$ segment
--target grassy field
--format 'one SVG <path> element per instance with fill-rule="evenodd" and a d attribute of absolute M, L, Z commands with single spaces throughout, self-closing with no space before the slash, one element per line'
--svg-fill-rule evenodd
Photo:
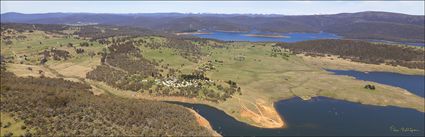
<path fill-rule="evenodd" d="M 400 66 L 394 66 L 382 64 L 377 65 L 375 64 L 368 64 L 350 61 L 351 60 L 342 59 L 335 56 L 320 57 L 316 57 L 306 56 L 302 54 L 297 55 L 302 58 L 306 62 L 315 66 L 327 69 L 349 70 L 366 71 L 381 71 L 399 73 L 403 74 L 418 75 L 425 75 L 425 70 L 421 69 L 411 69 L 406 67 Z"/>
<path fill-rule="evenodd" d="M 251 43 L 239 43 L 226 49 L 215 49 L 210 52 L 214 53 L 210 57 L 210 59 L 224 60 L 224 64 L 215 64 L 217 70 L 208 73 L 209 77 L 218 80 L 235 80 L 241 86 L 243 94 L 235 97 L 225 102 L 215 105 L 241 120 L 259 124 L 263 127 L 274 127 L 272 121 L 269 126 L 265 121 L 268 117 L 279 122 L 277 118 L 267 114 L 267 108 L 274 109 L 272 103 L 282 99 L 286 99 L 297 96 L 306 99 L 316 96 L 323 96 L 360 103 L 385 106 L 389 105 L 412 108 L 420 111 L 424 111 L 424 99 L 408 92 L 402 89 L 374 83 L 373 84 L 378 86 L 376 91 L 365 90 L 363 86 L 370 82 L 355 80 L 354 78 L 342 76 L 334 76 L 314 65 L 307 63 L 297 56 L 290 56 L 287 60 L 282 57 L 270 57 L 271 46 L 257 46 L 253 47 Z M 233 57 L 243 55 L 246 59 L 242 61 L 236 61 Z M 259 116 L 265 116 L 264 120 L 254 120 Z M 248 114 L 244 107 L 248 108 Z M 268 114 L 275 114 L 272 111 Z"/>
<path fill-rule="evenodd" d="M 157 61 L 161 60 L 164 61 L 160 64 L 165 65 L 169 64 L 169 67 L 181 70 L 183 74 L 184 73 L 191 73 L 196 66 L 198 64 L 189 61 L 189 60 L 186 59 L 179 55 L 175 49 L 166 48 L 156 49 L 147 48 L 142 46 L 140 46 L 141 52 L 142 50 L 142 55 L 148 59 L 153 60 L 157 60 Z"/>
<path fill-rule="evenodd" d="M 396 106 L 415 109 L 424 113 L 424 98 L 415 95 L 403 89 L 371 82 L 357 80 L 351 77 L 333 75 L 321 69 L 321 65 L 317 65 L 298 56 L 282 51 L 282 55 L 274 56 L 272 43 L 256 43 L 242 42 L 226 43 L 224 47 L 206 46 L 202 47 L 202 51 L 205 55 L 200 60 L 198 64 L 181 57 L 176 49 L 168 48 L 153 49 L 142 46 L 139 47 L 143 56 L 148 59 L 157 61 L 162 60 L 161 65 L 167 65 L 172 68 L 180 70 L 185 74 L 190 73 L 205 62 L 211 61 L 215 69 L 205 72 L 208 77 L 218 83 L 230 80 L 235 81 L 242 90 L 242 94 L 235 94 L 229 99 L 217 103 L 206 101 L 201 98 L 194 98 L 154 96 L 143 93 L 116 89 L 104 83 L 85 79 L 85 74 L 100 64 L 100 56 L 90 57 L 86 54 L 76 54 L 72 48 L 60 47 L 58 43 L 66 43 L 71 42 L 77 44 L 84 41 L 79 39 L 53 38 L 46 39 L 41 31 L 33 34 L 28 34 L 29 40 L 16 42 L 10 46 L 1 46 L 3 56 L 14 56 L 31 55 L 30 58 L 39 58 L 38 53 L 47 48 L 56 47 L 70 52 L 73 57 L 65 61 L 50 61 L 44 66 L 36 65 L 36 61 L 29 61 L 19 65 L 17 57 L 14 64 L 8 64 L 9 70 L 20 76 L 39 76 L 33 72 L 43 70 L 46 76 L 80 79 L 92 85 L 96 94 L 103 94 L 107 93 L 130 98 L 142 98 L 156 100 L 180 101 L 185 102 L 206 104 L 220 109 L 239 120 L 255 126 L 270 128 L 276 128 L 285 127 L 284 118 L 280 117 L 273 105 L 275 101 L 297 97 L 307 99 L 317 96 L 323 96 L 360 103 L 383 106 Z M 85 50 L 99 52 L 106 47 L 94 42 L 93 46 L 84 47 Z M 140 37 L 140 39 L 153 42 L 164 42 L 164 38 L 158 37 Z M 362 87 L 371 83 L 376 86 L 376 90 L 367 90 Z M 27 71 L 28 65 L 32 65 L 33 71 Z M 38 45 L 41 40 L 43 46 L 33 46 Z M 27 45 L 33 45 L 29 50 Z"/>
<path fill-rule="evenodd" d="M 33 132 L 33 130 L 31 129 L 27 129 L 27 128 L 22 120 L 18 120 L 11 116 L 11 113 L 5 113 L 1 112 L 0 115 L 1 115 L 0 124 L 1 122 L 0 132 L 0 136 L 4 137 L 5 136 L 24 136 L 25 134 Z"/>

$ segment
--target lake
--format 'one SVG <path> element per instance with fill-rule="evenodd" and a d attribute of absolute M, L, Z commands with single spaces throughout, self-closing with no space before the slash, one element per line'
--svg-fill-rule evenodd
<path fill-rule="evenodd" d="M 337 39 L 341 38 L 341 37 L 331 33 L 327 33 L 323 32 L 319 33 L 291 33 L 283 34 L 285 33 L 280 34 L 287 37 L 270 37 L 250 36 L 246 36 L 249 34 L 259 34 L 257 33 L 251 33 L 245 32 L 247 33 L 239 32 L 226 32 L 214 31 L 207 34 L 192 34 L 195 36 L 203 38 L 208 38 L 221 40 L 226 41 L 240 41 L 261 42 L 295 42 L 308 40 L 325 39 Z"/>
<path fill-rule="evenodd" d="M 415 75 L 408 75 L 396 73 L 384 72 L 367 72 L 367 73 L 359 71 L 347 70 L 328 70 L 326 71 L 332 72 L 336 75 L 345 75 L 355 77 L 356 79 L 368 81 L 372 81 L 378 83 L 389 85 L 402 88 L 407 90 L 419 96 L 420 96 L 424 97 L 425 85 L 424 86 L 425 80 L 425 76 Z"/>
<path fill-rule="evenodd" d="M 283 116 L 288 127 L 284 129 L 267 129 L 254 127 L 238 121 L 222 111 L 210 106 L 199 104 L 194 104 L 173 102 L 173 103 L 192 108 L 209 121 L 214 130 L 225 136 L 274 136 L 297 135 L 385 135 L 424 135 L 424 113 L 414 110 L 395 107 L 384 107 L 365 105 L 322 97 L 315 97 L 310 100 L 306 101 L 299 98 L 293 98 L 288 100 L 276 101 L 275 106 L 279 114 Z M 402 128 L 411 129 L 411 131 L 400 131 Z"/>
<path fill-rule="evenodd" d="M 209 121 L 214 130 L 225 136 L 230 136 L 234 135 L 271 136 L 300 135 L 376 135 L 384 136 L 393 135 L 397 136 L 404 135 L 415 135 L 424 136 L 424 122 L 425 113 L 410 109 L 395 107 L 386 107 L 366 105 L 323 97 L 315 97 L 310 100 L 305 101 L 299 98 L 294 98 L 286 100 L 282 100 L 275 103 L 275 107 L 280 115 L 284 118 L 288 128 L 282 129 L 267 129 L 254 127 L 238 121 L 226 114 L 222 111 L 212 107 L 205 105 L 173 102 L 173 103 L 192 108 Z M 372 72 L 366 73 L 355 71 L 327 70 L 333 72 L 337 75 L 347 75 L 355 77 L 359 79 L 373 81 L 375 82 L 404 88 L 415 94 L 423 96 L 424 92 L 424 77 L 420 76 L 381 72 Z"/>
<path fill-rule="evenodd" d="M 249 36 L 246 35 L 250 34 L 271 34 L 269 33 L 260 33 L 256 31 L 250 32 L 229 32 L 217 31 L 213 31 L 206 34 L 193 34 L 193 36 L 195 36 L 203 38 L 207 38 L 216 39 L 224 41 L 240 41 L 261 42 L 296 42 L 308 40 L 327 39 L 340 39 L 344 37 L 340 36 L 339 36 L 335 34 L 322 32 L 318 33 L 281 33 L 278 35 L 286 36 L 288 37 L 271 37 Z M 383 42 L 389 44 L 402 44 L 406 45 L 411 46 L 425 47 L 425 43 L 417 43 L 397 42 L 393 42 L 382 40 L 368 40 L 371 42 Z"/>

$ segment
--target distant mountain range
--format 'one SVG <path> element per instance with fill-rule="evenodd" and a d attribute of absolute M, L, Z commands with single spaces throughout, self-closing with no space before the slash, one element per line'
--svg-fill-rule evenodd
<path fill-rule="evenodd" d="M 303 15 L 297 16 L 275 15 L 239 14 L 191 14 L 169 13 L 152 13 L 130 14 L 105 14 L 83 13 L 55 13 L 33 14 L 9 13 L 1 14 L 1 23 L 9 22 L 18 23 L 43 24 L 100 24 L 139 27 L 160 31 L 171 32 L 179 32 L 193 30 L 222 31 L 252 31 L 284 33 L 295 32 L 325 32 L 334 33 L 349 39 L 363 39 L 384 40 L 402 42 L 406 42 L 425 43 L 424 36 L 425 38 L 425 17 L 423 16 L 384 12 L 370 12 L 346 13 L 327 15 Z"/>

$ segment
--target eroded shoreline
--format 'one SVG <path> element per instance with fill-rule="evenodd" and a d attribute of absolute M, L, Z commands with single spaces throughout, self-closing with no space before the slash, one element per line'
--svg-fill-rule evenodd
<path fill-rule="evenodd" d="M 97 90 L 109 93 L 113 93 L 115 95 L 127 97 L 132 98 L 145 99 L 161 101 L 175 101 L 189 103 L 198 103 L 207 105 L 222 110 L 228 115 L 234 118 L 239 121 L 256 127 L 263 128 L 286 128 L 288 124 L 284 122 L 284 117 L 278 113 L 274 105 L 274 103 L 282 100 L 289 99 L 287 98 L 280 99 L 274 100 L 269 101 L 275 101 L 270 106 L 266 103 L 254 103 L 256 109 L 257 107 L 259 111 L 247 109 L 243 113 L 242 117 L 242 113 L 236 115 L 228 112 L 228 110 L 222 107 L 218 104 L 213 103 L 200 100 L 195 98 L 173 97 L 158 97 L 144 94 L 130 91 L 125 91 L 114 88 L 109 86 L 104 83 L 95 81 L 88 80 L 86 79 L 85 81 L 96 87 Z M 352 102 L 356 102 L 356 100 L 348 99 L 342 99 L 331 97 L 332 98 Z M 373 103 L 363 102 L 361 103 L 380 106 L 389 106 L 387 105 L 378 105 Z M 250 119 L 251 123 L 243 119 L 244 117 Z M 416 109 L 422 112 L 425 110 L 421 109 Z M 271 119 L 273 122 L 266 122 Z M 407 94 L 405 91 L 401 94 Z M 345 76 L 337 76 L 340 77 L 347 77 Z M 19 69 L 26 69 L 23 67 Z M 401 91 L 403 89 L 397 89 Z M 245 108 L 242 105 L 241 108 Z M 269 113 L 263 113 L 267 111 Z M 103 94 L 101 93 L 95 93 L 98 94 Z M 15 71 L 17 70 L 11 69 Z M 292 96 L 291 98 L 296 96 Z M 48 70 L 45 71 L 48 72 Z"/>
<path fill-rule="evenodd" d="M 212 136 L 216 137 L 220 137 L 223 135 L 221 135 L 216 131 L 213 129 L 208 120 L 201 116 L 199 113 L 192 109 L 187 107 L 184 107 L 187 109 L 195 116 L 196 120 L 200 126 L 204 127 L 208 129 L 212 135 Z"/>

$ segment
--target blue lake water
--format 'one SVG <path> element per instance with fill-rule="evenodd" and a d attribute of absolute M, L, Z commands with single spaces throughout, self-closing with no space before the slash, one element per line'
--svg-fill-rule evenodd
<path fill-rule="evenodd" d="M 424 97 L 425 85 L 425 76 L 415 75 L 408 75 L 395 73 L 385 72 L 369 72 L 367 73 L 358 71 L 348 70 L 328 70 L 326 71 L 332 72 L 336 75 L 343 75 L 352 76 L 360 80 L 371 81 L 383 84 L 399 87 L 407 90 L 419 96 L 420 96 Z"/>
<path fill-rule="evenodd" d="M 320 33 L 282 33 L 279 35 L 286 36 L 288 37 L 284 38 L 267 37 L 251 36 L 245 36 L 248 34 L 261 34 L 255 31 L 251 32 L 227 32 L 217 31 L 213 31 L 208 34 L 192 34 L 195 36 L 203 38 L 208 38 L 226 41 L 240 41 L 261 42 L 296 42 L 308 40 L 327 39 L 340 39 L 344 37 L 340 36 L 339 36 L 335 34 L 322 32 Z M 417 43 L 397 42 L 393 42 L 382 40 L 368 40 L 371 42 L 382 42 L 390 44 L 404 44 L 410 46 L 412 46 L 425 47 L 425 43 Z M 262 34 L 268 34 L 266 33 L 261 33 Z"/>
<path fill-rule="evenodd" d="M 267 129 L 254 127 L 240 122 L 231 117 L 220 110 L 206 105 L 182 103 L 172 102 L 184 106 L 192 108 L 209 121 L 214 130 L 225 136 L 230 136 L 234 135 L 239 136 L 247 135 L 254 136 L 274 136 L 297 135 L 334 135 L 338 136 L 349 135 L 363 135 L 396 136 L 407 135 L 424 136 L 424 123 L 425 113 L 410 109 L 395 107 L 386 107 L 367 105 L 339 100 L 323 97 L 315 97 L 310 100 L 305 101 L 299 98 L 294 98 L 286 100 L 282 100 L 275 103 L 275 107 L 280 115 L 284 118 L 289 128 L 281 129 Z M 393 86 L 404 88 L 418 95 L 423 96 L 424 92 L 424 76 L 419 76 L 380 72 L 372 72 L 366 73 L 354 71 L 327 70 L 339 75 L 347 75 L 355 77 L 359 79 L 372 81 Z"/>
<path fill-rule="evenodd" d="M 221 40 L 226 41 L 242 41 L 259 42 L 263 42 L 267 41 L 274 42 L 295 42 L 308 40 L 325 39 L 337 39 L 341 38 L 341 37 L 331 33 L 327 33 L 323 32 L 319 33 L 296 33 L 280 34 L 288 37 L 281 37 L 277 38 L 275 37 L 271 37 L 245 36 L 248 34 L 254 34 L 256 33 L 251 33 L 231 32 L 225 32 L 215 31 L 208 34 L 195 34 L 193 35 L 199 37 L 204 38 L 208 38 Z"/>
<path fill-rule="evenodd" d="M 206 105 L 199 104 L 175 103 L 187 107 L 192 108 L 209 121 L 214 130 L 225 136 L 260 136 L 311 135 L 372 135 L 378 135 L 382 136 L 387 135 L 424 135 L 424 113 L 414 110 L 395 107 L 384 107 L 365 105 L 322 97 L 315 97 L 308 101 L 305 101 L 299 98 L 295 98 L 279 101 L 274 104 L 279 114 L 283 116 L 288 127 L 286 128 L 269 129 L 254 127 L 238 121 L 220 110 Z M 410 129 L 410 131 L 401 131 L 401 129 Z"/>

